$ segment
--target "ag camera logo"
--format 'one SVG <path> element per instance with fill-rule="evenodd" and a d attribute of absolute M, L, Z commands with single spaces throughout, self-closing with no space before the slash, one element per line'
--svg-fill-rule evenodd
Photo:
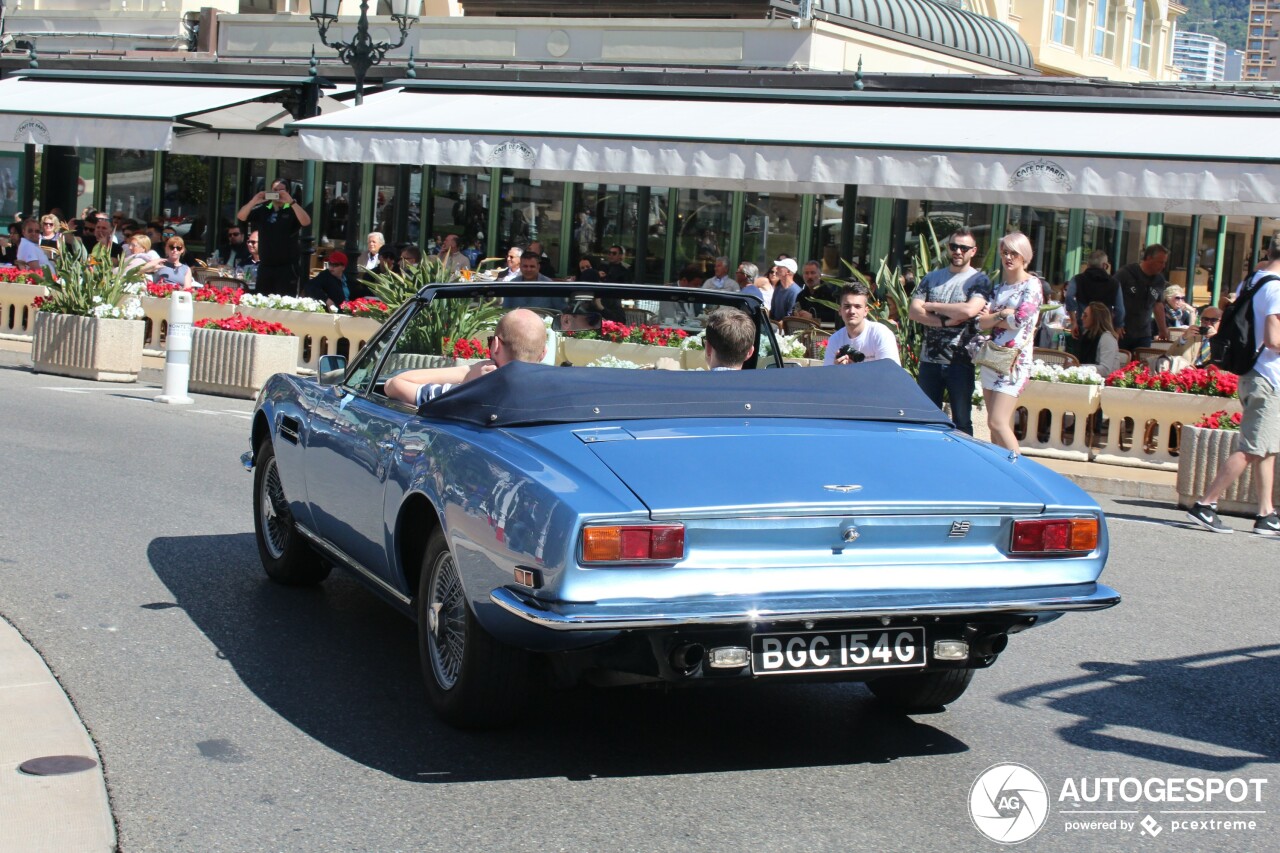
<path fill-rule="evenodd" d="M 972 786 L 969 797 L 969 812 L 975 827 L 984 835 L 993 841 L 1004 844 L 1018 844 L 1034 836 L 1045 825 L 1049 810 L 1048 790 L 1043 780 L 1037 773 L 1026 766 L 1014 763 L 1000 763 L 992 766 L 979 775 Z"/>

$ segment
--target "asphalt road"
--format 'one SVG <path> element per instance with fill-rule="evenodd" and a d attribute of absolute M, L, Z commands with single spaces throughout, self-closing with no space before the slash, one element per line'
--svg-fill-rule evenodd
<path fill-rule="evenodd" d="M 268 583 L 258 565 L 250 513 L 250 480 L 236 460 L 247 444 L 249 402 L 203 397 L 186 409 L 155 404 L 156 386 L 112 386 L 30 374 L 12 354 L 0 354 L 0 612 L 32 640 L 63 684 L 99 744 L 124 851 L 929 851 L 996 850 L 969 818 L 970 789 L 984 769 L 1013 761 L 1035 770 L 1048 787 L 1047 823 L 1023 850 L 1253 851 L 1279 849 L 1280 637 L 1275 616 L 1280 543 L 1246 535 L 1223 537 L 1188 529 L 1174 509 L 1132 500 L 1107 501 L 1113 553 L 1105 579 L 1126 596 L 1120 608 L 1076 615 L 1012 638 L 1006 654 L 946 713 L 908 717 L 885 713 L 860 686 L 764 685 L 713 691 L 583 690 L 543 696 L 514 730 L 488 734 L 459 733 L 437 722 L 426 708 L 411 625 L 338 572 L 317 591 L 289 590 Z M 1062 800 L 1068 778 L 1088 794 L 1098 778 L 1260 779 L 1261 801 L 1188 803 Z M 1255 820 L 1255 830 L 1175 829 L 1173 820 Z M 1066 829 L 1070 821 L 1139 821 L 1150 814 L 1157 829 Z M 1256 814 L 1174 815 L 1208 809 Z"/>

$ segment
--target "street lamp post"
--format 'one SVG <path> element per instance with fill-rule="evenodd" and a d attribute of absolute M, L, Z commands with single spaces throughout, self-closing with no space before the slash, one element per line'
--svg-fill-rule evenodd
<path fill-rule="evenodd" d="M 400 40 L 396 43 L 374 42 L 369 32 L 368 11 L 369 0 L 361 0 L 359 17 L 354 37 L 348 41 L 328 42 L 327 37 L 328 28 L 337 20 L 342 0 L 313 0 L 311 19 L 316 22 L 322 43 L 336 50 L 342 62 L 352 68 L 356 81 L 355 104 L 361 105 L 363 85 L 367 71 L 382 61 L 387 53 L 403 45 L 406 40 L 408 31 L 419 16 L 410 14 L 410 10 L 422 0 L 391 0 L 392 16 L 400 31 Z"/>

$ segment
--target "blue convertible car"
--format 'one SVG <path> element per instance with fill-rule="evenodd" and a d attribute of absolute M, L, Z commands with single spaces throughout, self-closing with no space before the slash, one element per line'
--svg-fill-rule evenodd
<path fill-rule="evenodd" d="M 1109 547 L 1100 507 L 1075 485 L 1032 461 L 959 433 L 898 365 L 886 362 L 787 370 L 758 300 L 700 290 L 541 284 L 535 293 L 518 285 L 448 285 L 425 289 L 396 312 L 353 360 L 315 378 L 277 374 L 260 393 L 245 463 L 254 473 L 254 522 L 261 557 L 270 578 L 288 584 L 317 584 L 338 564 L 417 622 L 422 666 L 431 702 L 443 719 L 461 726 L 493 725 L 511 716 L 536 677 L 556 682 L 705 684 L 732 679 L 861 681 L 881 700 L 908 711 L 944 706 L 963 694 L 975 670 L 992 665 L 1014 634 L 1072 611 L 1112 607 L 1120 597 L 1098 581 Z M 414 408 L 387 397 L 385 381 L 405 369 L 452 363 L 440 318 L 477 318 L 534 298 L 548 319 L 549 364 L 511 363 Z M 718 305 L 737 305 L 755 317 L 760 344 L 743 371 L 645 370 L 565 366 L 584 336 L 614 364 L 649 357 L 633 344 L 602 341 L 600 309 L 696 333 L 701 315 Z M 670 348 L 676 366 L 697 352 Z"/>

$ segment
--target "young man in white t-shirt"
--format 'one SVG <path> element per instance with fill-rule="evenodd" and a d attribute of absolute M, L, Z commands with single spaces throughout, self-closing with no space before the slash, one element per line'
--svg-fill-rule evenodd
<path fill-rule="evenodd" d="M 1243 408 L 1240 430 L 1239 449 L 1227 459 L 1202 497 L 1186 514 L 1191 519 L 1214 533 L 1233 533 L 1232 528 L 1224 523 L 1216 512 L 1216 501 L 1239 477 L 1248 465 L 1253 464 L 1258 503 L 1253 532 L 1265 536 L 1280 536 L 1280 522 L 1272 502 L 1275 457 L 1280 451 L 1280 281 L 1271 281 L 1262 285 L 1252 298 L 1255 344 L 1261 350 L 1252 369 L 1239 378 L 1239 395 Z M 1266 275 L 1280 275 L 1280 237 L 1273 237 L 1268 254 L 1268 260 L 1249 281 L 1250 285 Z"/>
<path fill-rule="evenodd" d="M 855 282 L 842 288 L 840 292 L 840 314 L 845 326 L 837 330 L 828 340 L 824 365 L 846 364 L 883 359 L 888 359 L 901 364 L 896 337 L 888 327 L 868 319 L 869 304 L 871 292 L 868 286 L 860 282 Z"/>

